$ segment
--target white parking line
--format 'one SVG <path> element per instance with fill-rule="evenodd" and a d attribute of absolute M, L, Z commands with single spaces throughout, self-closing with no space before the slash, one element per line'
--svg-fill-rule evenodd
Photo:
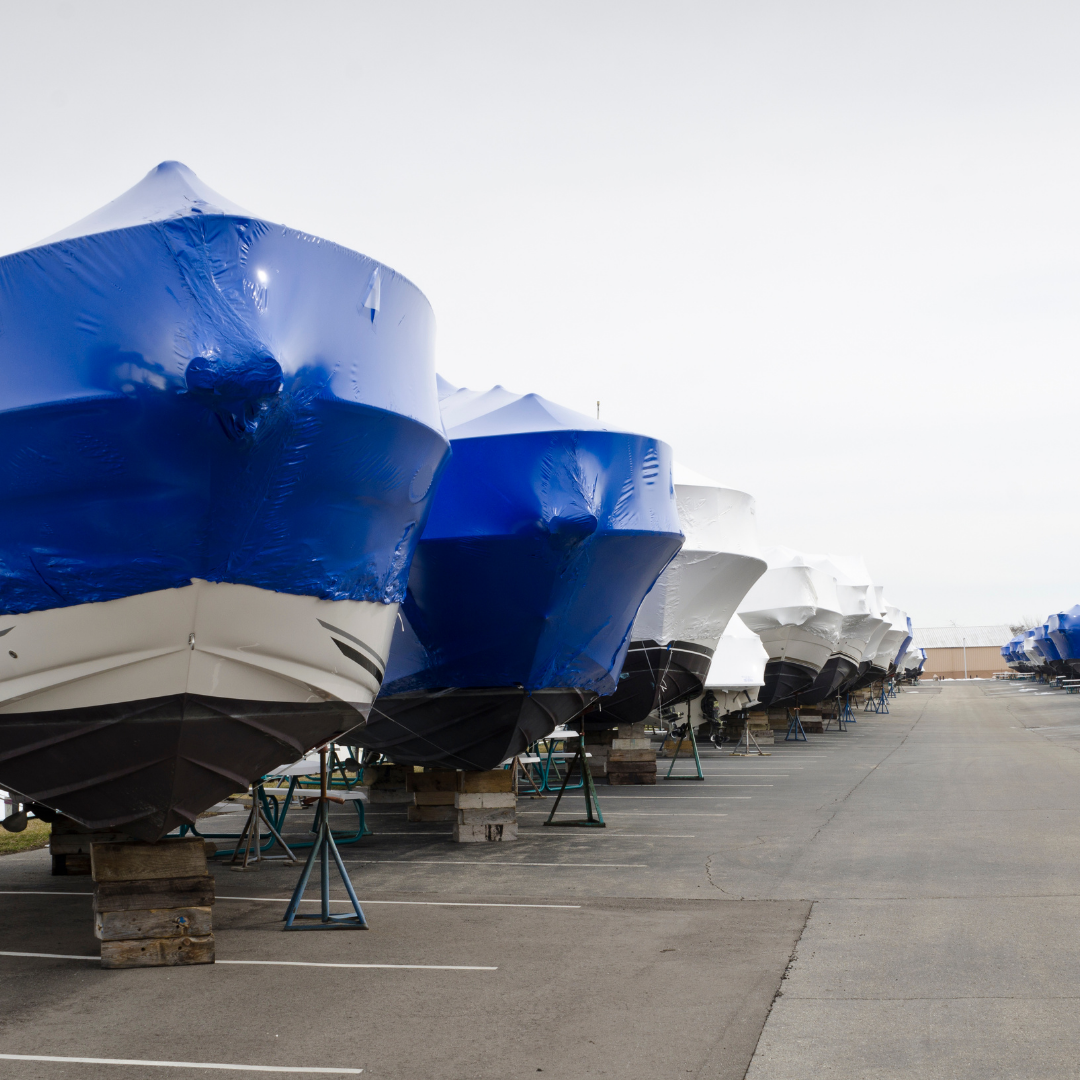
<path fill-rule="evenodd" d="M 289 961 L 243 960 L 223 960 L 219 959 L 214 962 L 218 965 L 256 965 L 380 969 L 440 970 L 481 971 L 497 971 L 498 967 L 454 965 L 437 965 L 415 964 L 316 962 Z M 100 962 L 100 956 L 6 951 L 0 951 L 0 956 L 68 959 Z"/>
<path fill-rule="evenodd" d="M 358 1075 L 363 1073 L 363 1069 L 302 1066 L 276 1066 L 147 1060 L 139 1059 L 120 1059 L 42 1055 L 0 1054 L 0 1060 L 20 1060 L 27 1061 L 163 1067 L 175 1067 L 179 1068 L 290 1073 Z"/>
<path fill-rule="evenodd" d="M 360 904 L 377 905 L 436 906 L 498 907 L 580 910 L 582 905 L 532 904 L 477 902 L 433 902 L 380 900 L 360 899 Z M 288 903 L 291 898 L 217 896 L 217 900 L 239 900 Z M 320 899 L 314 898 L 300 901 L 310 903 L 321 903 Z M 341 902 L 349 902 L 347 897 L 343 897 Z"/>
<path fill-rule="evenodd" d="M 343 856 L 348 862 L 364 865 L 379 864 L 450 865 L 470 865 L 485 866 L 490 865 L 513 866 L 581 868 L 648 868 L 647 864 L 597 864 L 554 862 L 526 862 L 494 858 L 482 860 L 429 860 L 409 859 L 387 860 L 351 859 Z"/>
<path fill-rule="evenodd" d="M 490 966 L 441 965 L 372 963 L 318 962 L 286 961 L 251 960 L 215 960 L 216 964 L 275 966 L 295 966 L 329 968 L 392 969 L 465 971 L 497 971 L 498 967 Z"/>

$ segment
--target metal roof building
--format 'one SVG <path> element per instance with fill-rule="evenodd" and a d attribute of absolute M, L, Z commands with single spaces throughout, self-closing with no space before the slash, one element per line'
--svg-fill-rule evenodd
<path fill-rule="evenodd" d="M 992 625 L 960 627 L 953 626 L 932 628 L 914 627 L 912 648 L 932 648 L 969 647 L 1002 647 L 1014 636 L 1009 626 Z"/>
<path fill-rule="evenodd" d="M 1011 629 L 1006 625 L 961 627 L 914 628 L 912 648 L 924 648 L 928 655 L 923 670 L 923 677 L 954 678 L 986 678 L 1007 669 L 999 649 L 1013 637 Z"/>

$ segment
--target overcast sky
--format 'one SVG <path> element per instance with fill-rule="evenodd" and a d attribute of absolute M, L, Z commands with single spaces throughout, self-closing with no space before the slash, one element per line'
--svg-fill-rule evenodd
<path fill-rule="evenodd" d="M 1073 443 L 1080 377 L 1080 76 L 1077 3 L 914 2 L 504 3 L 37 2 L 0 4 L 0 252 L 24 247 L 102 206 L 167 158 L 182 160 L 219 192 L 262 216 L 339 242 L 392 265 L 422 288 L 437 313 L 439 371 L 454 384 L 537 392 L 617 425 L 666 438 L 686 465 L 755 495 L 763 540 L 812 551 L 860 552 L 890 598 L 921 625 L 999 623 L 1060 610 L 1080 601 Z"/>

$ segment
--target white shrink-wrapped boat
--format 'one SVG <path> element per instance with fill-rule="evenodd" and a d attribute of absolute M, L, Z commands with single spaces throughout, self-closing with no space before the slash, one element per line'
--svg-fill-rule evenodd
<path fill-rule="evenodd" d="M 589 715 L 590 727 L 637 723 L 655 710 L 689 700 L 700 694 L 718 641 L 748 590 L 766 570 L 765 558 L 758 541 L 753 498 L 744 492 L 732 490 L 675 462 L 673 480 L 680 524 L 686 539 L 682 547 L 641 603 L 631 634 L 631 642 L 614 694 L 601 699 L 598 710 Z"/>
<path fill-rule="evenodd" d="M 864 654 L 876 630 L 881 627 L 884 633 L 885 625 L 878 603 L 878 593 L 861 558 L 857 556 L 825 555 L 808 555 L 807 560 L 817 569 L 835 578 L 843 620 L 836 650 L 823 666 L 812 687 L 800 696 L 800 704 L 813 705 L 830 698 L 857 677 Z"/>
<path fill-rule="evenodd" d="M 727 714 L 749 708 L 754 704 L 765 681 L 765 670 L 769 657 L 758 635 L 749 629 L 738 614 L 732 617 L 718 643 L 708 672 L 704 681 L 705 693 L 694 704 L 692 714 L 695 725 L 704 720 L 715 720 Z"/>
<path fill-rule="evenodd" d="M 843 617 L 834 577 L 812 566 L 805 555 L 787 548 L 767 549 L 768 570 L 749 592 L 739 609 L 743 622 L 760 637 L 769 657 L 759 701 L 766 706 L 794 703 L 799 695 L 809 689 L 826 663 L 836 650 L 840 639 Z"/>
<path fill-rule="evenodd" d="M 896 660 L 906 639 L 910 637 L 906 613 L 891 605 L 885 605 L 885 618 L 888 623 L 888 628 L 884 634 L 879 647 L 868 672 L 871 681 L 877 681 L 887 677 L 894 669 Z"/>

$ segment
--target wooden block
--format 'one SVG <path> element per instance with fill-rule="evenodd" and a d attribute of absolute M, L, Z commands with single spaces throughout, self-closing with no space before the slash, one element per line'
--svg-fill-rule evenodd
<path fill-rule="evenodd" d="M 457 817 L 457 811 L 452 803 L 447 805 L 409 806 L 407 810 L 407 820 L 411 822 L 454 822 Z"/>
<path fill-rule="evenodd" d="M 411 773 L 406 776 L 406 790 L 418 793 L 443 792 L 454 793 L 457 789 L 457 772 L 453 770 L 431 770 L 420 773 Z M 417 805 L 421 805 L 421 801 L 417 799 Z"/>
<path fill-rule="evenodd" d="M 200 876 L 207 876 L 206 850 L 202 839 L 197 836 L 162 840 L 154 844 L 134 842 L 127 843 L 93 844 L 91 852 L 93 877 L 95 881 L 125 881 Z"/>
<path fill-rule="evenodd" d="M 618 739 L 641 738 L 645 736 L 645 721 L 641 721 L 633 724 L 621 724 L 617 725 Z"/>
<path fill-rule="evenodd" d="M 368 795 L 369 804 L 394 805 L 414 805 L 415 795 L 411 792 L 407 792 L 403 786 L 399 788 L 366 788 L 361 786 L 359 790 L 365 791 Z"/>
<path fill-rule="evenodd" d="M 415 806 L 419 807 L 424 806 L 455 805 L 456 791 L 451 787 L 449 790 L 423 790 L 415 792 Z"/>
<path fill-rule="evenodd" d="M 494 793 L 456 793 L 454 805 L 459 809 L 477 809 L 506 808 L 517 807 L 517 796 L 512 792 L 496 792 Z"/>
<path fill-rule="evenodd" d="M 616 772 L 608 771 L 608 781 L 610 785 L 619 785 L 623 786 L 634 785 L 646 785 L 655 784 L 657 780 L 657 775 L 655 768 L 650 771 L 622 771 Z"/>
<path fill-rule="evenodd" d="M 101 947 L 101 967 L 112 969 L 157 966 L 172 966 L 213 963 L 216 957 L 213 934 L 202 937 L 188 937 L 134 940 L 104 941 Z"/>
<path fill-rule="evenodd" d="M 516 840 L 518 827 L 517 822 L 503 824 L 479 825 L 468 825 L 456 823 L 453 832 L 453 842 L 503 842 Z"/>
<path fill-rule="evenodd" d="M 95 934 L 100 940 L 107 941 L 185 937 L 206 937 L 212 933 L 212 910 L 209 906 L 161 909 L 141 909 L 97 912 L 95 922 Z"/>
<path fill-rule="evenodd" d="M 637 737 L 633 738 L 614 738 L 611 744 L 612 750 L 648 750 L 652 748 L 652 740 L 646 737 Z"/>
<path fill-rule="evenodd" d="M 655 753 L 651 753 L 647 759 L 643 760 L 632 760 L 628 761 L 616 760 L 609 760 L 609 771 L 615 772 L 624 771 L 655 771 L 657 766 L 657 761 Z"/>
<path fill-rule="evenodd" d="M 693 757 L 694 753 L 694 749 L 689 739 L 683 739 L 680 746 L 680 740 L 675 739 L 665 741 L 662 748 L 664 755 L 670 757 L 677 753 L 680 756 L 688 756 Z"/>
<path fill-rule="evenodd" d="M 822 719 L 810 720 L 804 719 L 802 723 L 804 731 L 808 733 L 824 734 L 824 726 Z"/>
<path fill-rule="evenodd" d="M 512 807 L 501 808 L 457 809 L 457 823 L 464 825 L 477 825 L 504 824 L 516 821 L 516 808 Z"/>
<path fill-rule="evenodd" d="M 410 776 L 415 772 L 414 767 L 390 764 L 365 766 L 362 784 L 368 787 L 399 787 L 404 788 Z"/>
<path fill-rule="evenodd" d="M 512 774 L 510 769 L 498 769 L 484 772 L 457 772 L 458 783 L 457 790 L 464 793 L 487 792 L 512 792 Z"/>
<path fill-rule="evenodd" d="M 609 767 L 613 764 L 619 762 L 641 762 L 656 761 L 656 752 L 651 746 L 644 749 L 614 749 L 610 750 L 607 756 Z M 689 746 L 688 740 L 683 744 Z M 629 741 L 639 741 L 637 740 L 625 740 Z"/>
<path fill-rule="evenodd" d="M 68 817 L 61 815 L 52 824 L 50 834 L 50 852 L 55 855 L 81 855 L 90 856 L 92 843 L 129 842 L 133 839 L 127 834 L 114 831 L 91 830 Z"/>
<path fill-rule="evenodd" d="M 91 875 L 91 860 L 89 854 L 59 854 L 53 853 L 51 874 L 55 876 L 72 875 Z"/>
<path fill-rule="evenodd" d="M 94 912 L 186 907 L 209 907 L 215 903 L 215 885 L 213 877 L 206 875 L 186 878 L 156 879 L 116 882 L 100 882 L 95 885 Z"/>

